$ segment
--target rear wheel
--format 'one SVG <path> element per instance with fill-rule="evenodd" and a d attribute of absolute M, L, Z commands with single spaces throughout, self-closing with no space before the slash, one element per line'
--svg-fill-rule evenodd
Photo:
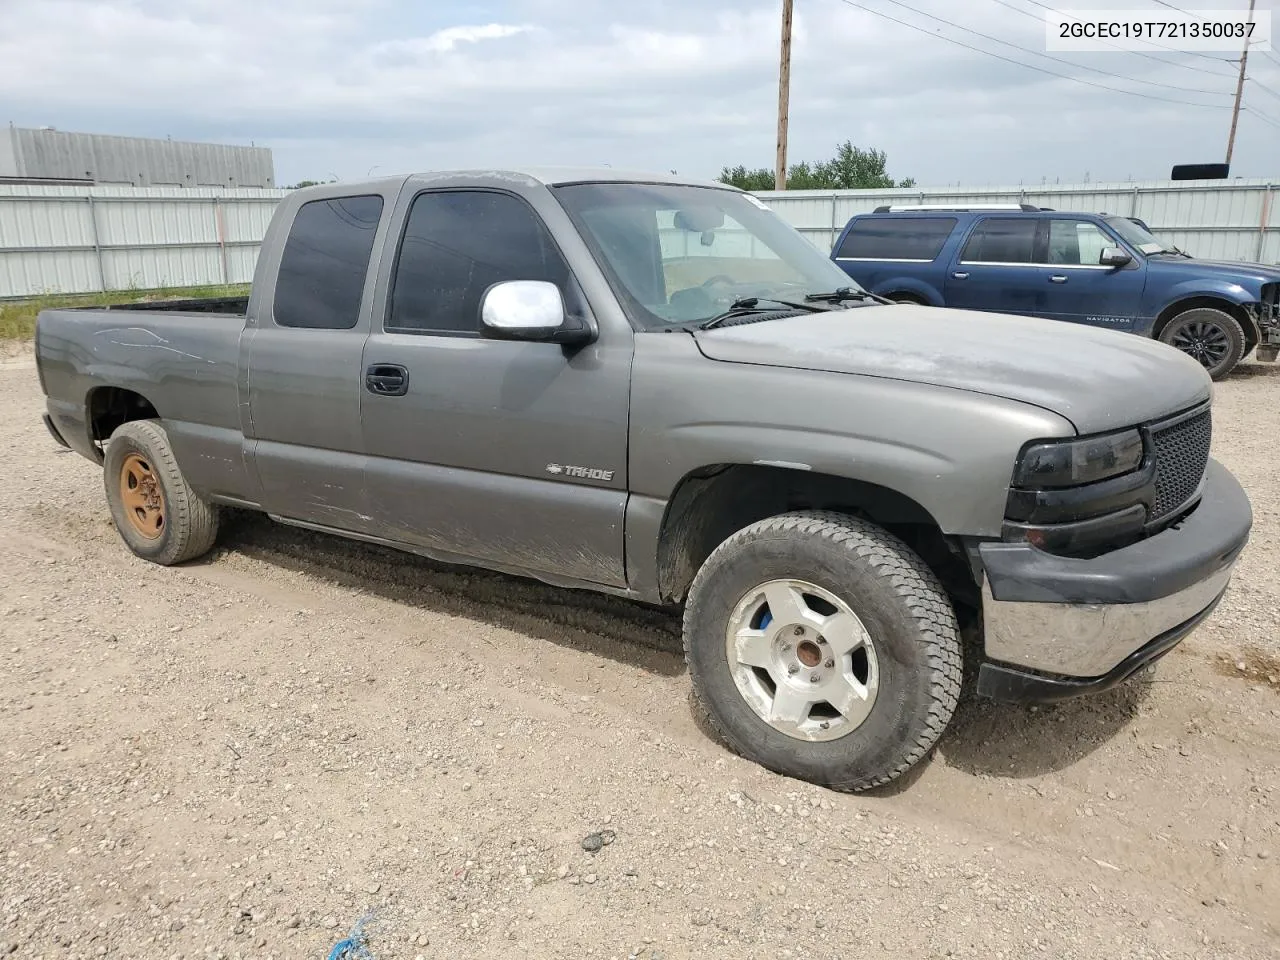
<path fill-rule="evenodd" d="M 125 422 L 114 431 L 107 445 L 104 467 L 105 494 L 118 532 L 132 551 L 142 558 L 164 565 L 180 563 L 207 553 L 215 542 L 218 526 L 218 509 L 190 488 L 178 467 L 163 426 L 155 420 Z"/>
<path fill-rule="evenodd" d="M 1173 317 L 1160 333 L 1159 340 L 1178 349 L 1200 362 L 1213 380 L 1218 380 L 1226 376 L 1241 360 L 1245 351 L 1245 336 L 1239 322 L 1227 312 L 1210 307 L 1198 307 L 1183 312 Z"/>
<path fill-rule="evenodd" d="M 695 578 L 684 615 L 685 646 L 694 692 L 716 729 L 736 751 L 773 771 L 839 789 L 861 790 L 889 782 L 907 771 L 933 748 L 954 711 L 960 689 L 961 649 L 954 611 L 936 577 L 904 543 L 871 523 L 835 512 L 799 512 L 763 520 L 735 534 L 713 552 Z"/>

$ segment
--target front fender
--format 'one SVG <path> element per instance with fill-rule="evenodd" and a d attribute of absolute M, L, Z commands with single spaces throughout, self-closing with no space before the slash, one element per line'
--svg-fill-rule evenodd
<path fill-rule="evenodd" d="M 1235 305 L 1244 306 L 1260 301 L 1261 290 L 1259 285 L 1238 283 L 1233 281 L 1199 278 L 1178 283 L 1164 290 L 1153 316 L 1159 316 L 1179 302 L 1201 298 L 1219 299 Z"/>

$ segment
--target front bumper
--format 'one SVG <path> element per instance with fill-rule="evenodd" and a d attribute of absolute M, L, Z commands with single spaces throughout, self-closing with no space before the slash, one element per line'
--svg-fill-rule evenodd
<path fill-rule="evenodd" d="M 1211 459 L 1206 472 L 1201 502 L 1185 519 L 1148 539 L 1089 560 L 1053 556 L 1025 543 L 984 543 L 977 548 L 985 574 L 982 588 L 985 659 L 978 677 L 978 693 L 1004 700 L 1058 699 L 1111 687 L 1164 654 L 1209 615 L 1227 588 L 1236 560 L 1247 542 L 1253 515 L 1243 488 L 1225 468 Z"/>

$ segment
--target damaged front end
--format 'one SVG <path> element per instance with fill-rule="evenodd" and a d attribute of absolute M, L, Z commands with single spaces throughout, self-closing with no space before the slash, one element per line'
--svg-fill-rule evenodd
<path fill-rule="evenodd" d="M 1264 283 L 1261 289 L 1261 300 L 1248 307 L 1257 325 L 1258 331 L 1258 341 L 1256 351 L 1256 357 L 1258 361 L 1274 362 L 1280 352 L 1280 282 Z"/>

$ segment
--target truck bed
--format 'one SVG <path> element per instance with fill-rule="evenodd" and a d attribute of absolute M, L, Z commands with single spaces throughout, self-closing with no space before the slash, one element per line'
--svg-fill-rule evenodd
<path fill-rule="evenodd" d="M 48 412 L 59 435 L 75 450 L 98 460 L 101 445 L 122 418 L 120 411 L 143 404 L 164 421 L 173 446 L 189 475 L 205 491 L 237 493 L 245 486 L 237 376 L 246 298 L 209 298 L 42 311 L 37 318 L 35 343 L 38 369 L 47 396 Z"/>
<path fill-rule="evenodd" d="M 116 311 L 153 311 L 188 314 L 218 314 L 233 315 L 242 318 L 246 316 L 249 296 L 237 297 L 184 298 L 160 301 L 141 301 L 94 308 L 74 308 L 83 310 L 102 309 Z"/>

